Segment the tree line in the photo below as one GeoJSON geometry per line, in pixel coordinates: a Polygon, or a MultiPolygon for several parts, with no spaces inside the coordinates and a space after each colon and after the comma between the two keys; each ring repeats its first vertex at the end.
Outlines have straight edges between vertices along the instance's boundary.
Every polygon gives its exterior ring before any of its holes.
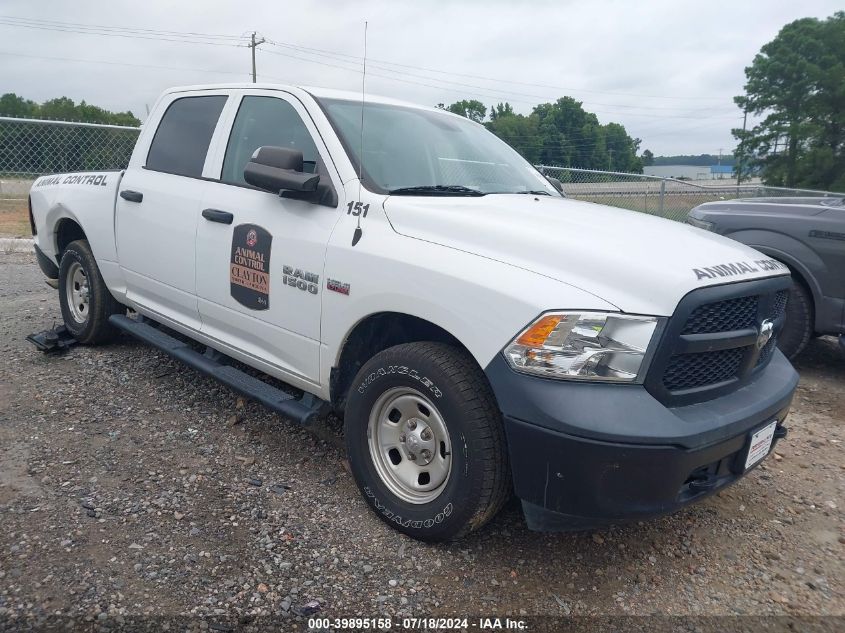
{"type": "Polygon", "coordinates": [[[84,99],[78,104],[68,97],[61,97],[48,100],[40,104],[13,93],[7,93],[0,96],[0,116],[23,118],[46,119],[138,127],[142,122],[129,111],[123,112],[112,112],[103,108],[89,104],[84,99]]]}
{"type": "MultiPolygon", "coordinates": [[[[137,135],[136,130],[126,129],[47,125],[23,121],[0,126],[0,175],[19,177],[33,177],[41,174],[124,168],[128,163],[137,135]]],[[[45,119],[137,127],[141,122],[130,112],[111,112],[83,101],[78,104],[66,97],[48,100],[40,104],[11,93],[0,96],[0,115],[24,119],[45,119]]]]}
{"type": "Polygon", "coordinates": [[[758,172],[767,185],[810,188],[845,192],[845,12],[841,11],[826,19],[806,18],[797,20],[783,27],[774,40],[764,45],[746,70],[745,94],[733,99],[744,113],[761,117],[752,127],[734,129],[733,134],[738,139],[736,171],[744,178],[758,172]]]}
{"type": "Polygon", "coordinates": [[[461,100],[447,106],[441,103],[437,106],[485,125],[488,129],[510,145],[531,163],[614,171],[642,173],[643,161],[637,154],[642,140],[630,136],[623,125],[616,123],[601,124],[595,114],[584,110],[582,103],[570,97],[563,97],[552,103],[538,104],[529,115],[517,114],[509,103],[500,103],[489,108],[479,100],[461,100]]]}

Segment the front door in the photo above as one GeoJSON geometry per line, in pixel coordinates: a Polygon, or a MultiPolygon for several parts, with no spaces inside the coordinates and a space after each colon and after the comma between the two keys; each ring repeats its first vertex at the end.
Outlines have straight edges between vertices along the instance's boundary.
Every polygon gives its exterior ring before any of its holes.
{"type": "Polygon", "coordinates": [[[167,106],[145,157],[129,167],[120,185],[120,194],[116,202],[116,242],[119,262],[127,283],[127,298],[154,313],[198,330],[200,326],[196,295],[195,242],[201,199],[205,190],[205,183],[201,178],[211,139],[227,97],[223,95],[177,97],[167,106]]]}
{"type": "Polygon", "coordinates": [[[288,198],[255,189],[244,183],[243,169],[257,148],[266,145],[302,150],[306,169],[320,174],[322,179],[339,182],[327,154],[305,109],[294,97],[280,91],[276,97],[265,93],[243,94],[222,162],[219,182],[207,183],[197,233],[197,293],[203,333],[235,347],[242,353],[269,363],[280,370],[280,377],[319,384],[319,365],[321,302],[325,285],[323,270],[328,240],[340,214],[338,208],[288,198]]]}

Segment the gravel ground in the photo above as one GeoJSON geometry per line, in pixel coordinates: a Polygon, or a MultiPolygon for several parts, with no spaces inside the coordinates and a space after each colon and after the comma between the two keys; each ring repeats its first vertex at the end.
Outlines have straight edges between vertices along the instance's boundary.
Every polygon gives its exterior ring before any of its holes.
{"type": "Polygon", "coordinates": [[[843,555],[845,551],[843,429],[845,425],[845,362],[832,338],[815,339],[797,364],[802,378],[789,422],[790,436],[766,462],[738,484],[703,502],[670,517],[589,533],[545,535],[527,531],[515,502],[482,531],[451,545],[425,545],[394,532],[368,510],[346,468],[336,420],[311,430],[300,429],[148,347],[127,340],[102,348],[75,348],[60,357],[38,353],[23,337],[60,321],[57,296],[46,286],[31,255],[0,253],[0,616],[34,618],[55,614],[104,621],[148,614],[233,617],[298,614],[313,600],[322,615],[650,615],[845,615],[843,555]]]}

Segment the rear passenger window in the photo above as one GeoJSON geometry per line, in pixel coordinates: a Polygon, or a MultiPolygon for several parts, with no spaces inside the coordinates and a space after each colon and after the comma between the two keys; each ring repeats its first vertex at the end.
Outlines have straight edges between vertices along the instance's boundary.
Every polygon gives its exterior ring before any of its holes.
{"type": "Polygon", "coordinates": [[[241,104],[233,126],[224,160],[221,180],[226,183],[244,185],[243,170],[255,150],[262,146],[273,146],[300,150],[303,154],[305,172],[315,173],[318,156],[317,149],[304,123],[291,104],[281,98],[258,96],[245,96],[241,104]]]}
{"type": "Polygon", "coordinates": [[[201,177],[210,142],[219,117],[227,98],[224,94],[211,96],[185,97],[172,102],[165,113],[154,136],[147,158],[146,169],[193,177],[201,177]]]}

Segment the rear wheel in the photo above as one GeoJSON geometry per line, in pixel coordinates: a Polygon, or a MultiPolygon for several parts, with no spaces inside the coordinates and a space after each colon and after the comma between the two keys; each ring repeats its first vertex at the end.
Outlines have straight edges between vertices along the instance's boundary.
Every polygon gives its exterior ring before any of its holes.
{"type": "Polygon", "coordinates": [[[428,541],[439,541],[455,539],[483,525],[495,515],[509,496],[510,483],[504,434],[501,417],[483,372],[466,352],[442,343],[423,342],[398,345],[376,355],[361,368],[351,388],[345,414],[345,437],[352,472],[368,504],[389,525],[415,538],[428,541]]]}
{"type": "Polygon", "coordinates": [[[778,347],[788,358],[793,359],[803,350],[813,334],[813,309],[812,298],[808,290],[801,281],[793,278],[786,309],[786,321],[783,329],[778,338],[778,347]]]}
{"type": "Polygon", "coordinates": [[[62,315],[67,330],[82,344],[93,345],[111,340],[118,332],[107,320],[111,315],[124,312],[125,308],[115,300],[106,287],[87,240],[77,240],[68,245],[62,255],[59,270],[59,296],[62,315]]]}

